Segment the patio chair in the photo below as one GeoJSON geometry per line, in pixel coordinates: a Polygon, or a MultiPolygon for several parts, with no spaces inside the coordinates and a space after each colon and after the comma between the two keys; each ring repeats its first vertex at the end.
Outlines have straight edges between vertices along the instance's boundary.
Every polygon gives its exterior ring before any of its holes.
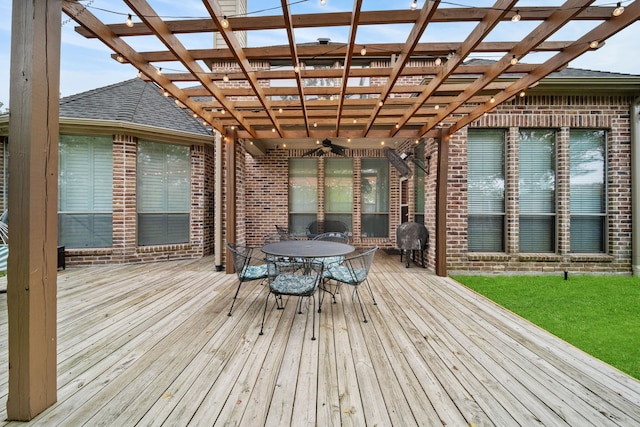
{"type": "MultiPolygon", "coordinates": [[[[278,272],[269,283],[270,294],[274,295],[276,302],[277,309],[280,310],[284,309],[283,296],[287,296],[298,297],[297,308],[299,314],[302,314],[302,305],[304,297],[313,299],[312,341],[316,339],[315,334],[315,294],[320,282],[322,274],[322,265],[314,262],[306,262],[304,268],[299,268],[298,262],[293,262],[290,268],[284,268],[278,263],[273,262],[274,268],[278,272]]],[[[269,297],[267,297],[265,303],[260,331],[258,335],[263,335],[263,331],[269,297]]]]}
{"type": "Polygon", "coordinates": [[[285,236],[289,236],[289,231],[287,227],[281,226],[276,224],[275,226],[277,234],[279,234],[285,236]]]}
{"type": "Polygon", "coordinates": [[[275,271],[268,271],[273,266],[264,259],[260,257],[254,256],[254,252],[260,252],[257,249],[234,243],[227,243],[226,245],[230,252],[232,261],[238,278],[238,285],[229,311],[228,316],[232,316],[232,311],[241,286],[244,282],[259,281],[262,283],[270,277],[275,275],[275,271]]]}
{"type": "MultiPolygon", "coordinates": [[[[359,291],[359,288],[362,283],[366,283],[373,301],[373,305],[377,305],[376,301],[368,281],[368,275],[376,252],[378,247],[373,248],[363,249],[356,255],[345,258],[343,262],[326,265],[323,274],[323,289],[331,294],[335,303],[335,296],[341,284],[353,286],[352,300],[357,298],[363,315],[364,323],[368,323],[359,291]],[[334,293],[326,287],[331,285],[330,280],[336,281],[336,288],[334,293]]],[[[322,298],[319,305],[322,306],[322,298]]]]}
{"type": "MultiPolygon", "coordinates": [[[[317,240],[330,241],[342,243],[349,244],[349,237],[346,233],[338,232],[327,232],[316,236],[311,240],[317,240]]],[[[346,258],[342,256],[337,257],[331,256],[333,257],[329,257],[319,258],[314,261],[322,263],[325,267],[330,264],[340,263],[346,258]]]]}

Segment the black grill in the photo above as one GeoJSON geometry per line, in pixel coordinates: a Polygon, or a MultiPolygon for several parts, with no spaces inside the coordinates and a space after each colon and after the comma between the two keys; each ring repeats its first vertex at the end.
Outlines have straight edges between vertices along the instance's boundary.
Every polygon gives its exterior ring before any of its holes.
{"type": "Polygon", "coordinates": [[[409,266],[412,259],[415,264],[416,260],[416,256],[419,252],[422,267],[425,267],[424,252],[428,247],[429,243],[427,228],[422,224],[414,222],[406,222],[399,225],[396,231],[396,242],[397,246],[400,251],[400,260],[402,261],[405,251],[407,252],[406,263],[406,268],[410,267],[409,266]],[[411,259],[409,256],[409,250],[411,253],[411,259]]]}

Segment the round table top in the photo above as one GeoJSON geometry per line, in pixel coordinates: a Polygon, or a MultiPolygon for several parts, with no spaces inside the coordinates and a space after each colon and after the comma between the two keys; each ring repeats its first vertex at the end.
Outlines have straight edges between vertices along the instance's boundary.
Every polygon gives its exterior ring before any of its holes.
{"type": "Polygon", "coordinates": [[[344,256],[354,252],[355,248],[348,244],[330,241],[318,240],[289,240],[266,244],[262,248],[263,252],[270,255],[286,257],[315,258],[338,256],[344,256]]]}

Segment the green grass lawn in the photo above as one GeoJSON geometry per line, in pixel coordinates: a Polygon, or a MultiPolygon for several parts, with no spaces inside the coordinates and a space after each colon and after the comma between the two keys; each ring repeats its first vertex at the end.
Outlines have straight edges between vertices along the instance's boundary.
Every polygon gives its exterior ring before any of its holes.
{"type": "Polygon", "coordinates": [[[640,380],[640,278],[621,276],[603,276],[569,275],[567,281],[561,276],[456,276],[454,279],[588,353],[640,380]]]}

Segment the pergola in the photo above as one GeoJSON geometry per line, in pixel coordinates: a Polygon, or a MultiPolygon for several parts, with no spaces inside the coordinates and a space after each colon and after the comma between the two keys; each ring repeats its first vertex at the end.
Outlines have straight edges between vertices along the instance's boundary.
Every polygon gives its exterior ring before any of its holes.
{"type": "Polygon", "coordinates": [[[292,15],[290,2],[282,0],[281,10],[269,16],[240,15],[227,17],[217,1],[203,1],[207,19],[171,20],[161,17],[147,0],[124,0],[134,18],[131,22],[104,23],[78,1],[63,1],[63,11],[81,25],[76,30],[86,38],[96,38],[113,50],[112,58],[137,68],[141,74],[222,134],[232,127],[237,129],[238,138],[250,140],[254,150],[264,151],[269,145],[287,143],[287,147],[308,147],[325,138],[349,139],[358,142],[436,137],[442,132],[452,134],[500,104],[525,92],[550,73],[564,68],[572,60],[584,53],[602,46],[605,40],[638,19],[638,4],[627,5],[620,15],[616,7],[592,6],[593,1],[578,0],[568,1],[558,7],[540,6],[518,8],[515,0],[499,0],[491,7],[454,7],[445,1],[425,1],[421,8],[398,10],[362,11],[363,0],[354,0],[352,12],[292,15]],[[357,41],[359,31],[400,24],[410,29],[406,38],[368,45],[357,41]],[[286,31],[288,46],[243,47],[239,33],[250,33],[264,30],[286,31]],[[315,43],[297,43],[296,32],[312,28],[322,34],[348,27],[347,41],[340,43],[321,38],[315,43]],[[520,40],[490,41],[500,26],[517,25],[519,21],[534,28],[520,40]],[[590,29],[570,40],[550,40],[555,33],[575,21],[594,21],[590,29]],[[198,34],[212,42],[217,33],[224,39],[227,47],[206,49],[191,48],[180,36],[198,34]],[[429,42],[442,24],[464,24],[456,42],[429,42]],[[138,37],[156,37],[166,49],[158,51],[141,51],[134,49],[138,37]],[[401,77],[414,77],[415,85],[404,84],[401,77]],[[489,61],[468,61],[489,56],[497,59],[489,61]]]}
{"type": "MultiPolygon", "coordinates": [[[[81,26],[78,31],[107,45],[117,60],[128,63],[219,132],[247,140],[258,155],[275,142],[311,148],[322,138],[349,138],[361,146],[385,140],[437,137],[441,141],[503,102],[535,86],[538,81],[593,48],[640,18],[640,1],[625,4],[623,14],[617,7],[593,6],[593,0],[569,0],[557,7],[517,7],[517,0],[499,0],[491,7],[455,7],[439,0],[427,1],[416,10],[361,11],[363,0],[354,0],[352,12],[294,15],[289,2],[282,0],[282,10],[270,16],[226,16],[217,0],[202,0],[208,15],[207,19],[175,20],[162,18],[146,0],[124,0],[123,10],[130,9],[138,22],[133,24],[101,22],[86,6],[76,0],[13,1],[9,193],[12,251],[9,259],[8,286],[10,360],[8,418],[27,421],[56,401],[56,278],[58,93],[61,10],[81,26]],[[403,24],[412,26],[405,39],[367,45],[357,42],[358,31],[364,26],[403,24]],[[348,41],[338,44],[323,40],[315,44],[297,44],[295,34],[301,28],[348,27],[348,41]],[[289,46],[243,47],[237,32],[285,30],[289,46]],[[458,22],[473,25],[454,42],[431,42],[422,40],[430,25],[458,22]],[[522,40],[485,41],[497,26],[516,20],[538,22],[522,40]],[[220,34],[228,47],[212,49],[196,49],[183,44],[181,34],[202,33],[205,38],[220,34]],[[594,21],[594,26],[571,40],[549,40],[554,34],[574,21],[594,21]],[[167,49],[149,52],[134,49],[135,37],[155,36],[167,49]],[[335,85],[318,87],[308,85],[309,79],[332,80],[335,85]],[[500,58],[493,61],[468,62],[489,53],[500,58]],[[415,85],[398,84],[409,75],[419,79],[415,85]],[[547,58],[539,62],[532,60],[539,53],[547,53],[547,58]],[[289,86],[275,84],[278,80],[296,82],[289,86]]],[[[441,146],[441,166],[446,160],[446,146],[441,146]]]]}

